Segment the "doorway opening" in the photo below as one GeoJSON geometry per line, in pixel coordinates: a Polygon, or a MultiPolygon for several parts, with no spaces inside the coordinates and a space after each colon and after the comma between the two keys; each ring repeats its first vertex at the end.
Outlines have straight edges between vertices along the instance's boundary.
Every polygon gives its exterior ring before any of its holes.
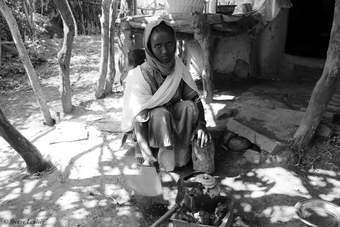
{"type": "Polygon", "coordinates": [[[285,53],[304,57],[319,58],[326,59],[330,35],[333,19],[335,3],[335,0],[290,0],[293,6],[290,10],[289,14],[287,36],[285,53]]]}

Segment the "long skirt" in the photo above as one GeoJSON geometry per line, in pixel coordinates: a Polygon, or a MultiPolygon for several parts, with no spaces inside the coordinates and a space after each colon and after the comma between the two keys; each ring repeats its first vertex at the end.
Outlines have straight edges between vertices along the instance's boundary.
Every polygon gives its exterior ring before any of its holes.
{"type": "Polygon", "coordinates": [[[148,131],[149,145],[154,148],[159,148],[157,160],[162,168],[167,171],[171,171],[176,167],[180,167],[186,165],[189,161],[191,157],[191,139],[193,131],[195,128],[198,117],[198,109],[194,102],[190,101],[180,101],[168,107],[157,107],[149,111],[148,131]]]}

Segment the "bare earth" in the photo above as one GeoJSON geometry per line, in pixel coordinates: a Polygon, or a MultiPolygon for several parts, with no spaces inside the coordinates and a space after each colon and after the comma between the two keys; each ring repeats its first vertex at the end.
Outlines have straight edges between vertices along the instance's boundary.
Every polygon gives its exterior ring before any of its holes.
{"type": "MultiPolygon", "coordinates": [[[[93,96],[99,69],[100,53],[100,37],[77,37],[74,44],[71,65],[71,78],[74,110],[69,114],[62,114],[58,91],[58,69],[56,61],[56,53],[61,48],[62,40],[54,39],[41,44],[40,48],[46,48],[48,62],[37,70],[43,89],[52,112],[58,123],[53,127],[44,126],[34,94],[26,78],[18,88],[5,92],[1,91],[0,106],[5,115],[15,127],[39,149],[42,154],[54,164],[55,170],[28,177],[23,159],[0,137],[0,226],[132,226],[149,226],[174,205],[177,192],[176,182],[179,177],[194,170],[190,164],[171,173],[162,173],[163,195],[156,197],[142,197],[131,190],[127,184],[128,175],[137,168],[134,157],[133,143],[129,141],[120,149],[121,136],[120,125],[122,105],[122,88],[117,86],[114,93],[104,99],[96,100],[93,96]]],[[[291,111],[306,107],[313,87],[313,83],[291,83],[278,81],[228,82],[220,80],[216,85],[215,102],[205,106],[208,125],[216,144],[216,171],[213,175],[217,177],[222,193],[234,196],[237,200],[237,208],[235,216],[240,216],[249,226],[278,227],[285,226],[294,227],[307,226],[296,216],[294,206],[297,202],[307,198],[318,198],[330,201],[340,205],[340,192],[339,163],[328,161],[337,159],[338,151],[324,146],[313,150],[318,156],[310,156],[310,165],[308,170],[291,165],[257,164],[248,163],[241,154],[225,150],[220,144],[220,137],[228,118],[222,116],[225,111],[233,109],[234,116],[254,127],[258,132],[282,142],[287,141],[295,131],[298,125],[296,112],[291,111]],[[317,163],[317,157],[326,155],[328,159],[317,163]],[[226,100],[227,95],[235,96],[235,100],[226,100]]],[[[167,222],[160,226],[168,226],[167,222]]]]}

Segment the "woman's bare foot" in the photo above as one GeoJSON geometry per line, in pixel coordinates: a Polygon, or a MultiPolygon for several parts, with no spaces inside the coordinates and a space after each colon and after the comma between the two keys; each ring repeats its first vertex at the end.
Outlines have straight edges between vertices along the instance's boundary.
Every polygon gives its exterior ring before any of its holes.
{"type": "Polygon", "coordinates": [[[155,166],[155,163],[157,163],[157,159],[156,159],[153,157],[146,157],[148,158],[143,158],[144,162],[143,161],[142,165],[147,166],[155,166]]]}

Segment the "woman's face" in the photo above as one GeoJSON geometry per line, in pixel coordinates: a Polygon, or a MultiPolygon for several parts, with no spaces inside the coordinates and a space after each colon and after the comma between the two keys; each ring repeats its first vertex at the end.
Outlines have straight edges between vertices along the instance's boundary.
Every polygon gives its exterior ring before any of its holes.
{"type": "Polygon", "coordinates": [[[176,50],[176,42],[173,34],[170,33],[166,31],[157,31],[152,33],[150,37],[150,43],[151,49],[154,55],[160,62],[165,63],[169,63],[174,58],[176,50]]]}

